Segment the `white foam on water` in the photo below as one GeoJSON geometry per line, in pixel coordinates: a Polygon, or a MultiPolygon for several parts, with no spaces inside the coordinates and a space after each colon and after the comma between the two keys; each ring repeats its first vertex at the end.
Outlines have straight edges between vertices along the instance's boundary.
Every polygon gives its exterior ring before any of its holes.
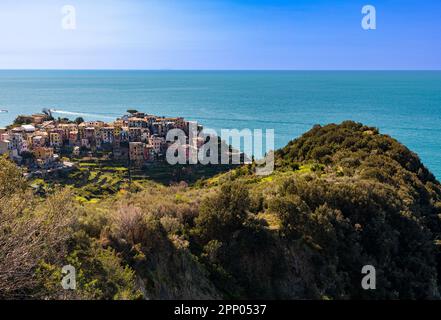
{"type": "Polygon", "coordinates": [[[101,115],[100,114],[86,113],[70,111],[55,109],[50,109],[51,112],[56,114],[60,114],[69,115],[86,117],[91,118],[111,119],[114,120],[115,118],[116,117],[101,115]]]}

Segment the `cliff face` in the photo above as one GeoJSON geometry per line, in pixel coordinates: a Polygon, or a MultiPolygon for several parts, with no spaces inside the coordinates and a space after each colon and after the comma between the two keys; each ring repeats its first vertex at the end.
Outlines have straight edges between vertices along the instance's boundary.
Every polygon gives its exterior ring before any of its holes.
{"type": "MultiPolygon", "coordinates": [[[[244,166],[189,187],[184,185],[166,187],[151,183],[134,192],[119,193],[97,203],[86,203],[68,206],[73,219],[69,239],[62,245],[67,255],[39,254],[46,258],[44,268],[38,267],[39,277],[33,287],[27,289],[31,294],[44,297],[60,297],[58,282],[55,271],[67,261],[76,266],[81,275],[76,295],[80,298],[105,299],[113,298],[182,299],[255,298],[280,299],[434,299],[440,297],[441,273],[441,186],[416,155],[392,138],[381,134],[375,129],[352,122],[345,122],[339,125],[317,126],[276,153],[276,171],[270,177],[258,177],[252,174],[251,166],[244,166]],[[376,290],[364,290],[361,285],[362,267],[370,264],[376,268],[376,290]]],[[[18,202],[28,207],[19,210],[35,213],[35,203],[46,203],[34,195],[33,201],[18,202]]],[[[0,180],[11,181],[12,169],[0,171],[0,180]]],[[[39,219],[43,222],[48,212],[46,206],[38,205],[39,219]]],[[[67,201],[65,193],[63,200],[51,195],[51,207],[67,201]]],[[[0,256],[7,253],[0,246],[0,256]]],[[[9,209],[10,203],[0,198],[9,209]]]]}

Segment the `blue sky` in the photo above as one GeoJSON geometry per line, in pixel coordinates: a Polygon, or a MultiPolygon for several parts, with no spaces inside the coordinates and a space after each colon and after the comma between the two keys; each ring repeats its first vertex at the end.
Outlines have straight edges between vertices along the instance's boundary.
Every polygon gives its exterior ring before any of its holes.
{"type": "Polygon", "coordinates": [[[441,69],[441,0],[378,0],[374,1],[362,0],[271,0],[51,0],[0,0],[0,69],[305,69],[309,70],[340,69],[441,69]],[[367,4],[375,5],[377,12],[377,30],[366,31],[361,28],[361,8],[367,4]],[[77,30],[62,30],[61,25],[62,17],[61,8],[65,5],[73,5],[76,9],[77,30]]]}

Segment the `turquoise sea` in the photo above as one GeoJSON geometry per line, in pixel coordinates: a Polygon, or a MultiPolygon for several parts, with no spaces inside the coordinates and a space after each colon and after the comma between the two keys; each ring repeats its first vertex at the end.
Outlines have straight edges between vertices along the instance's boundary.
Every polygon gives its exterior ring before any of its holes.
{"type": "Polygon", "coordinates": [[[75,117],[80,115],[87,119],[109,120],[121,115],[130,108],[158,115],[179,116],[198,121],[205,126],[218,130],[222,128],[249,128],[276,129],[276,147],[281,147],[316,124],[326,124],[350,119],[380,128],[380,132],[392,135],[418,154],[429,169],[441,179],[441,72],[375,71],[369,72],[359,71],[147,71],[0,71],[0,109],[8,109],[9,113],[0,113],[0,126],[5,126],[19,114],[39,113],[43,107],[60,110],[55,116],[75,117]]]}

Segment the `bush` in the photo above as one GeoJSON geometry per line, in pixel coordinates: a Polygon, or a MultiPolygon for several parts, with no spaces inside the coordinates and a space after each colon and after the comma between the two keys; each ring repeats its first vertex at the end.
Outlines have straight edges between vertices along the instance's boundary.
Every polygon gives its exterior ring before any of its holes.
{"type": "Polygon", "coordinates": [[[200,206],[199,215],[196,220],[197,233],[204,239],[217,239],[221,240],[229,237],[232,232],[241,228],[246,218],[247,218],[250,202],[248,190],[242,183],[235,181],[237,182],[230,182],[222,185],[219,193],[205,199],[200,206]]]}

